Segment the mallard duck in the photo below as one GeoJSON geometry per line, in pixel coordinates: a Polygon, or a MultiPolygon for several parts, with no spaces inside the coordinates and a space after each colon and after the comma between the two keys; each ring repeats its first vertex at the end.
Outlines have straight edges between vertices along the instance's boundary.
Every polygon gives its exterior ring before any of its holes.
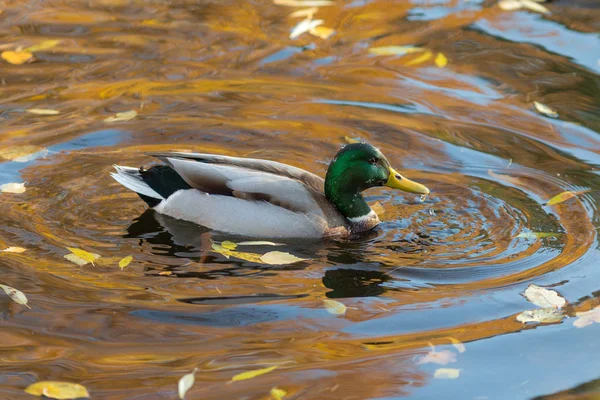
{"type": "Polygon", "coordinates": [[[157,212],[175,218],[189,221],[217,231],[252,237],[320,237],[331,236],[346,237],[372,229],[381,222],[360,193],[371,187],[385,186],[426,196],[431,191],[423,185],[405,178],[391,167],[384,155],[374,146],[364,143],[354,143],[342,147],[330,164],[325,179],[302,169],[274,161],[209,154],[187,153],[150,153],[164,163],[147,169],[115,166],[116,172],[111,174],[115,180],[136,193],[157,212]]]}

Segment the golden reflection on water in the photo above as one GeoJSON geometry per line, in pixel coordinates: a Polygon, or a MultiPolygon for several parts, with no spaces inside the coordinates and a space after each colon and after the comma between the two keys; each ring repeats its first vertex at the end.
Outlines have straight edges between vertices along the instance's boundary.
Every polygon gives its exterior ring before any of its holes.
{"type": "MultiPolygon", "coordinates": [[[[341,2],[319,9],[317,16],[337,32],[327,41],[304,34],[294,42],[287,37],[296,20],[287,16],[293,9],[266,2],[229,2],[103,0],[47,3],[0,1],[0,49],[30,46],[45,40],[60,39],[58,46],[35,54],[36,62],[17,66],[2,62],[0,182],[27,181],[27,193],[0,196],[0,248],[19,245],[28,249],[22,254],[1,253],[2,282],[26,292],[31,311],[1,296],[0,398],[20,398],[26,385],[42,379],[81,382],[96,399],[138,399],[175,398],[178,379],[197,366],[196,384],[186,398],[268,398],[271,387],[285,388],[290,398],[339,399],[393,398],[408,395],[443,398],[454,389],[433,378],[434,366],[416,362],[430,347],[451,348],[452,338],[466,344],[467,351],[446,367],[461,369],[460,384],[465,398],[493,395],[503,383],[481,388],[477,382],[487,379],[476,371],[508,374],[484,356],[488,344],[502,356],[506,334],[550,332],[551,327],[520,324],[514,316],[529,306],[520,295],[528,283],[551,285],[569,300],[568,316],[592,309],[599,304],[595,270],[599,152],[597,96],[588,89],[598,77],[581,59],[569,59],[556,49],[505,40],[481,29],[482,23],[504,27],[513,15],[488,2],[341,2]],[[286,250],[311,261],[278,268],[229,259],[210,251],[210,240],[238,240],[147,213],[143,202],[108,177],[113,164],[140,166],[154,161],[144,154],[153,151],[197,151],[280,160],[322,175],[345,137],[360,137],[378,146],[401,171],[433,189],[427,201],[377,188],[367,195],[385,208],[380,229],[355,241],[286,242],[286,250]],[[450,62],[443,70],[433,64],[409,66],[403,57],[375,57],[367,53],[370,46],[417,45],[445,54],[450,62]],[[83,248],[103,256],[92,266],[79,267],[64,259],[67,247],[83,248]],[[227,384],[236,373],[276,365],[278,369],[255,379],[227,384]],[[545,201],[563,190],[593,190],[556,206],[544,206],[545,201]],[[321,300],[334,297],[349,307],[344,317],[327,314],[321,300]],[[559,111],[560,121],[544,118],[531,109],[535,99],[559,111]],[[104,119],[132,108],[139,114],[131,121],[109,124],[104,119]],[[556,237],[531,240],[518,235],[529,232],[556,232],[556,237]],[[23,111],[32,108],[56,109],[59,115],[34,115],[23,111]],[[117,262],[129,254],[135,260],[121,271],[117,262]]],[[[564,351],[547,352],[534,361],[510,358],[504,363],[540,384],[510,388],[512,399],[564,390],[596,375],[565,373],[564,380],[546,381],[533,366],[571,353],[579,330],[563,330],[564,351]]],[[[553,5],[559,13],[538,17],[534,30],[554,21],[577,20],[577,31],[562,27],[564,35],[591,32],[600,12],[591,6],[589,19],[583,21],[573,7],[553,5]]]]}

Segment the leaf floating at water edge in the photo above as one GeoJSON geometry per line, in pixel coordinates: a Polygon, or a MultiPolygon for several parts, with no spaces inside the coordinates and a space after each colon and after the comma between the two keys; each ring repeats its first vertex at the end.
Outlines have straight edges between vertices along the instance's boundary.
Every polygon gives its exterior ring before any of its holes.
{"type": "Polygon", "coordinates": [[[124,112],[116,113],[115,116],[109,117],[104,120],[104,122],[110,123],[117,122],[128,121],[136,117],[138,113],[134,110],[124,112]]]}
{"type": "Polygon", "coordinates": [[[444,68],[448,63],[447,57],[442,53],[438,53],[434,61],[436,65],[440,68],[444,68]]]}
{"type": "Polygon", "coordinates": [[[89,262],[79,257],[72,253],[70,253],[63,256],[63,257],[68,260],[79,266],[82,266],[88,264],[89,262]]]}
{"type": "MultiPolygon", "coordinates": [[[[100,258],[100,255],[94,253],[90,253],[86,251],[77,248],[73,248],[67,247],[68,250],[72,252],[75,256],[84,261],[87,263],[92,263],[92,265],[94,265],[94,261],[99,258],[100,258]]],[[[70,258],[67,258],[68,255],[65,255],[64,257],[77,264],[78,263],[74,261],[70,258]]]]}
{"type": "Polygon", "coordinates": [[[0,288],[4,290],[4,291],[12,300],[18,304],[24,305],[25,306],[30,309],[32,308],[27,304],[28,300],[24,293],[12,287],[5,285],[0,284],[0,288]]]}
{"type": "Polygon", "coordinates": [[[517,10],[523,8],[523,4],[518,0],[503,0],[499,2],[498,1],[498,6],[503,10],[508,11],[512,11],[517,10]]]}
{"type": "Polygon", "coordinates": [[[591,190],[585,190],[581,191],[568,191],[562,192],[548,200],[546,204],[547,205],[554,205],[563,202],[579,195],[582,194],[589,192],[591,190]]]}
{"type": "Polygon", "coordinates": [[[25,49],[24,50],[24,51],[33,53],[34,52],[45,51],[57,46],[61,41],[59,40],[45,40],[36,45],[31,46],[25,49]]]}
{"type": "Polygon", "coordinates": [[[335,1],[327,0],[274,0],[274,4],[278,5],[294,7],[312,7],[331,6],[335,5],[335,1]]]}
{"type": "Polygon", "coordinates": [[[538,286],[534,284],[530,284],[523,294],[526,299],[532,303],[540,307],[544,308],[553,307],[558,308],[562,307],[566,304],[566,300],[562,297],[555,291],[538,286]]]}
{"type": "Polygon", "coordinates": [[[318,27],[311,28],[309,31],[310,34],[314,36],[318,37],[324,40],[328,39],[330,37],[335,33],[334,29],[321,26],[316,26],[318,27]]]}
{"type": "Polygon", "coordinates": [[[460,370],[459,369],[449,368],[439,368],[435,371],[434,376],[434,378],[439,379],[454,379],[458,378],[460,374],[460,370]]]}
{"type": "Polygon", "coordinates": [[[123,269],[129,265],[133,259],[133,257],[131,256],[127,256],[125,257],[119,261],[119,266],[122,270],[123,269]]]}
{"type": "Polygon", "coordinates": [[[596,306],[595,308],[589,311],[583,312],[577,312],[575,316],[579,317],[573,324],[575,327],[580,328],[590,325],[594,323],[600,323],[600,306],[596,306]]]}
{"type": "Polygon", "coordinates": [[[320,25],[325,21],[321,20],[317,20],[305,19],[296,25],[292,30],[289,36],[290,39],[294,39],[303,34],[320,25]]]}
{"type": "Polygon", "coordinates": [[[520,0],[520,2],[524,8],[526,8],[533,11],[545,14],[550,13],[550,10],[545,7],[542,5],[534,1],[530,0],[520,0]]]}
{"type": "Polygon", "coordinates": [[[21,247],[14,247],[12,246],[0,251],[4,252],[17,253],[21,253],[26,251],[26,249],[21,247]]]}
{"type": "Polygon", "coordinates": [[[23,64],[33,58],[33,54],[26,51],[3,51],[0,55],[3,59],[10,63],[15,65],[19,65],[23,64]]]}
{"type": "Polygon", "coordinates": [[[282,400],[287,394],[287,392],[285,390],[275,387],[271,389],[270,394],[271,398],[274,400],[282,400]]]}
{"type": "Polygon", "coordinates": [[[198,368],[194,368],[192,372],[185,375],[178,381],[178,394],[180,399],[184,399],[186,394],[193,385],[195,381],[195,374],[198,368]]]}
{"type": "Polygon", "coordinates": [[[221,243],[221,245],[222,247],[228,250],[234,250],[237,248],[237,244],[233,242],[229,241],[225,241],[221,243]]]}
{"type": "Polygon", "coordinates": [[[244,372],[233,376],[230,382],[234,382],[239,381],[251,379],[256,377],[270,372],[279,367],[277,366],[273,366],[261,369],[244,372]]]}
{"type": "Polygon", "coordinates": [[[240,242],[236,244],[239,245],[247,245],[251,246],[254,245],[261,246],[259,245],[277,246],[281,246],[286,245],[282,243],[278,243],[267,241],[243,241],[245,242],[240,242]]]}
{"type": "Polygon", "coordinates": [[[419,64],[424,62],[428,60],[432,57],[432,52],[430,51],[426,51],[424,54],[406,63],[405,66],[410,66],[419,64]]]}
{"type": "Polygon", "coordinates": [[[307,259],[300,258],[286,252],[272,251],[260,256],[260,259],[263,263],[273,265],[281,265],[290,264],[302,261],[307,261],[307,259]]]}
{"type": "Polygon", "coordinates": [[[464,344],[457,339],[453,337],[448,337],[448,338],[451,342],[454,348],[455,347],[459,353],[464,353],[466,350],[466,348],[464,344]]]}
{"type": "Polygon", "coordinates": [[[382,47],[375,47],[369,49],[369,53],[377,55],[392,55],[401,56],[414,53],[420,52],[424,52],[426,50],[420,47],[410,46],[384,46],[382,47]]]}
{"type": "Polygon", "coordinates": [[[555,307],[549,307],[532,310],[528,310],[524,311],[517,315],[516,320],[523,323],[531,322],[544,323],[550,323],[557,322],[561,321],[564,317],[564,311],[555,307]]]}
{"type": "Polygon", "coordinates": [[[552,118],[558,118],[559,114],[558,113],[547,106],[543,104],[536,101],[534,101],[534,106],[538,112],[552,118]]]}
{"type": "Polygon", "coordinates": [[[335,300],[325,299],[323,300],[326,310],[330,313],[336,315],[345,315],[347,308],[344,304],[335,300]]]}
{"type": "Polygon", "coordinates": [[[44,396],[50,398],[61,400],[85,398],[89,398],[90,396],[86,388],[80,384],[56,381],[42,381],[29,385],[25,390],[26,393],[36,396],[44,396]]]}
{"type": "Polygon", "coordinates": [[[60,113],[58,110],[48,109],[41,109],[36,108],[32,109],[29,109],[25,110],[26,112],[38,115],[56,115],[60,113]]]}
{"type": "Polygon", "coordinates": [[[9,183],[1,185],[0,186],[0,192],[5,193],[9,193],[20,194],[25,192],[26,191],[25,182],[23,183],[9,183]]]}

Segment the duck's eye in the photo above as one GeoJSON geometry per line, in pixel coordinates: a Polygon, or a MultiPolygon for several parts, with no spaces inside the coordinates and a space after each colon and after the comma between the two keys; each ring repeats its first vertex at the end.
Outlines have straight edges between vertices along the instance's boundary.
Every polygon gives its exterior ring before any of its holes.
{"type": "Polygon", "coordinates": [[[369,161],[370,164],[375,165],[377,164],[378,160],[375,158],[371,158],[369,161]]]}

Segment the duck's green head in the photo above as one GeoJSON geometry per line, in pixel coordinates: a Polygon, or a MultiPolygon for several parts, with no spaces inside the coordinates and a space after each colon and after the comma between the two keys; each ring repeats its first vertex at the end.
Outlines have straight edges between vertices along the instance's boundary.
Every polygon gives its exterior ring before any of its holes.
{"type": "Polygon", "coordinates": [[[430,192],[427,187],[404,177],[392,168],[385,156],[375,147],[366,143],[354,143],[346,146],[339,151],[328,168],[325,181],[325,192],[326,196],[346,218],[358,218],[369,214],[371,210],[360,193],[368,188],[380,186],[386,186],[412,193],[426,195],[430,192]]]}

